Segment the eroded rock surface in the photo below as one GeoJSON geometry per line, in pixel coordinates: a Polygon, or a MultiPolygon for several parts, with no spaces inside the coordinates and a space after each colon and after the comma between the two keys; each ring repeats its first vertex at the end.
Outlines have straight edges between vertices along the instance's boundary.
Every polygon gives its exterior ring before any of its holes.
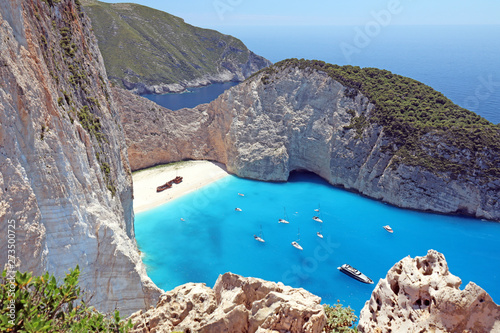
{"type": "Polygon", "coordinates": [[[500,306],[495,304],[487,292],[472,282],[467,285],[464,290],[460,290],[461,280],[450,273],[444,255],[433,250],[429,250],[426,256],[413,258],[406,257],[391,268],[385,279],[381,279],[374,290],[370,299],[361,311],[358,329],[363,332],[500,332],[500,306]]]}
{"type": "Polygon", "coordinates": [[[181,331],[188,332],[251,332],[268,333],[275,332],[306,333],[321,332],[326,320],[323,308],[320,304],[320,298],[302,289],[297,289],[286,286],[281,283],[274,283],[255,278],[245,278],[231,273],[227,273],[218,277],[213,290],[200,283],[190,283],[182,285],[162,295],[156,307],[144,312],[140,311],[130,317],[135,324],[132,332],[136,333],[181,331]]]}
{"type": "MultiPolygon", "coordinates": [[[[242,177],[271,181],[286,181],[293,170],[307,170],[315,173],[334,185],[346,188],[400,207],[444,213],[457,213],[500,221],[500,180],[486,176],[475,176],[473,172],[466,176],[456,176],[447,171],[435,172],[420,166],[403,164],[393,152],[394,139],[375,123],[357,128],[351,124],[371,113],[375,106],[361,93],[354,93],[324,72],[315,69],[291,67],[273,69],[270,74],[259,73],[248,80],[228,90],[214,101],[194,108],[171,111],[126,91],[115,89],[114,95],[118,103],[127,139],[129,159],[133,170],[185,159],[210,159],[226,164],[228,171],[242,177]]],[[[422,137],[422,144],[441,148],[440,137],[431,135],[422,137]]]]}
{"type": "Polygon", "coordinates": [[[15,269],[41,274],[47,271],[61,277],[78,264],[81,269],[80,286],[92,296],[92,302],[99,310],[110,311],[118,307],[122,313],[130,313],[155,303],[160,291],[147,276],[134,240],[131,172],[115,103],[112,99],[101,56],[88,19],[81,10],[79,3],[72,0],[52,1],[10,0],[1,2],[0,11],[0,232],[0,268],[10,260],[16,264],[15,269]],[[15,252],[7,251],[8,230],[15,233],[15,252]]]}

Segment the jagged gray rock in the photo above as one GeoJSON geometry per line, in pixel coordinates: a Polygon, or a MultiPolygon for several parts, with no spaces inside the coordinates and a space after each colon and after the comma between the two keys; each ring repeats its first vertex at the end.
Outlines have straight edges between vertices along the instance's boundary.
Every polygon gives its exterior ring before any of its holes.
{"type": "Polygon", "coordinates": [[[385,279],[381,279],[374,290],[370,299],[361,311],[358,329],[363,333],[378,332],[500,332],[500,306],[496,305],[486,291],[472,282],[467,285],[464,290],[460,290],[461,280],[450,273],[444,255],[433,250],[429,250],[426,256],[413,258],[406,257],[391,268],[385,279]]]}
{"type": "Polygon", "coordinates": [[[255,278],[245,278],[231,273],[227,273],[218,277],[213,290],[200,283],[190,283],[182,285],[162,295],[156,307],[151,309],[146,312],[140,311],[134,314],[130,318],[134,324],[133,333],[185,331],[186,332],[250,332],[268,333],[275,332],[308,333],[321,332],[326,322],[326,318],[320,298],[302,289],[291,288],[280,283],[274,283],[255,278]]]}
{"type": "Polygon", "coordinates": [[[0,4],[0,129],[0,255],[0,264],[3,269],[11,254],[16,258],[16,269],[41,274],[48,271],[61,278],[78,264],[81,270],[80,286],[93,296],[92,302],[99,310],[111,311],[117,306],[125,315],[154,303],[160,291],[147,276],[134,240],[131,173],[115,104],[110,97],[110,90],[102,60],[88,20],[73,0],[47,3],[43,1],[11,0],[0,4]],[[8,221],[15,221],[15,254],[7,251],[7,239],[8,221]]]}
{"type": "MultiPolygon", "coordinates": [[[[183,109],[174,112],[160,107],[151,102],[118,89],[114,89],[114,95],[118,101],[126,135],[130,163],[133,170],[184,159],[210,159],[226,164],[228,171],[242,177],[271,181],[286,181],[293,170],[307,170],[317,174],[332,184],[405,208],[444,213],[458,213],[500,221],[500,201],[499,180],[476,177],[455,177],[446,171],[437,173],[418,166],[407,165],[399,162],[390,148],[393,144],[393,139],[384,133],[383,127],[370,123],[360,133],[355,129],[348,129],[353,117],[366,116],[375,107],[361,92],[352,97],[351,91],[322,71],[291,66],[275,69],[271,74],[261,73],[230,89],[209,104],[201,105],[193,109],[183,109]]],[[[424,140],[439,140],[426,136],[424,140]]]]}

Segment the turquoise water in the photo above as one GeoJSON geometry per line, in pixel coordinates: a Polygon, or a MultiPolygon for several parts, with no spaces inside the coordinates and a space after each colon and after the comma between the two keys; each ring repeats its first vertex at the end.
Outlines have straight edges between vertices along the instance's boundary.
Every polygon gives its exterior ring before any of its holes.
{"type": "Polygon", "coordinates": [[[252,276],[304,288],[322,297],[324,303],[334,303],[338,300],[359,312],[376,284],[396,262],[409,255],[413,257],[426,255],[428,249],[435,249],[445,255],[452,274],[459,276],[463,282],[462,288],[472,280],[488,292],[496,302],[500,302],[500,224],[468,218],[422,213],[400,209],[331,186],[315,175],[307,173],[293,173],[288,183],[273,183],[253,181],[230,176],[152,210],[137,214],[135,225],[136,237],[150,277],[161,289],[168,290],[186,282],[203,282],[212,287],[219,275],[229,271],[246,276],[252,276]],[[349,263],[373,279],[375,284],[369,285],[358,282],[341,273],[336,268],[344,263],[349,263]],[[302,251],[293,248],[290,243],[297,239],[299,228],[302,251]],[[319,208],[323,224],[313,221],[314,209],[319,208]],[[260,233],[261,226],[265,244],[254,241],[253,235],[260,233]],[[279,224],[278,219],[283,217],[285,208],[290,224],[279,224]],[[381,227],[390,224],[395,233],[390,234],[381,227]],[[322,226],[323,240],[315,236],[322,226]],[[241,212],[235,211],[236,207],[242,208],[241,212]]]}

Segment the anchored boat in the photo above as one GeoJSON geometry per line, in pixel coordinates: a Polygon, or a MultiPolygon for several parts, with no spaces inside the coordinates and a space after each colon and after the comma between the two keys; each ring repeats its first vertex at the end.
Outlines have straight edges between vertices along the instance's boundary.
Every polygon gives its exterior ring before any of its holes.
{"type": "Polygon", "coordinates": [[[278,222],[278,223],[289,224],[289,223],[288,219],[287,221],[286,208],[284,208],[284,217],[279,219],[278,222]]]}
{"type": "Polygon", "coordinates": [[[339,270],[345,274],[361,282],[363,282],[369,284],[373,284],[373,281],[364,274],[362,273],[358,270],[347,264],[344,264],[340,267],[338,267],[339,270]]]}
{"type": "Polygon", "coordinates": [[[294,247],[299,250],[303,250],[303,247],[299,244],[300,238],[300,230],[298,230],[298,236],[297,241],[294,241],[291,243],[293,247],[294,247]]]}
{"type": "Polygon", "coordinates": [[[265,240],[263,239],[262,232],[262,226],[260,226],[260,232],[259,236],[255,235],[254,234],[254,239],[262,243],[265,243],[265,240]]]}

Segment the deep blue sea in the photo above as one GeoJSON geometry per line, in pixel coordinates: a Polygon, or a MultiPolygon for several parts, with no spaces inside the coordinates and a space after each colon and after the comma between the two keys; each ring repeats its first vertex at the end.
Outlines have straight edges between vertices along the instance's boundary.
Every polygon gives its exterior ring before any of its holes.
{"type": "Polygon", "coordinates": [[[369,298],[375,285],[396,262],[407,256],[424,256],[430,248],[439,251],[446,256],[451,273],[460,277],[464,287],[471,280],[486,290],[496,302],[500,302],[500,223],[488,222],[469,218],[423,213],[401,209],[331,186],[319,177],[309,173],[293,173],[288,183],[260,182],[229,176],[194,192],[149,211],[137,214],[135,224],[136,236],[149,275],[160,288],[168,290],[186,282],[203,282],[212,287],[220,273],[229,272],[281,282],[294,287],[302,287],[322,297],[323,302],[331,304],[339,300],[342,304],[351,306],[358,313],[369,298]],[[367,285],[352,279],[336,269],[344,263],[349,263],[373,279],[375,284],[367,285]],[[296,250],[290,243],[298,238],[299,231],[303,251],[296,250]],[[311,220],[319,207],[322,224],[311,220]],[[265,243],[254,241],[253,234],[259,235],[261,230],[265,243]],[[285,211],[290,224],[278,224],[278,219],[284,217],[285,211]],[[388,224],[395,230],[391,235],[381,227],[388,224]],[[325,236],[322,240],[316,234],[319,230],[325,236]],[[241,207],[241,212],[234,210],[241,207]]]}
{"type": "MultiPolygon", "coordinates": [[[[426,84],[441,92],[457,104],[479,114],[495,124],[500,123],[500,37],[500,26],[383,26],[377,34],[363,38],[360,32],[365,30],[364,26],[271,27],[233,27],[212,27],[239,38],[254,52],[274,62],[289,58],[317,59],[336,64],[343,65],[349,64],[364,67],[373,67],[390,70],[394,73],[413,78],[426,84]]],[[[174,109],[179,108],[178,98],[191,99],[187,96],[177,97],[170,95],[155,98],[168,106],[170,102],[174,109]]],[[[212,95],[206,95],[202,102],[209,102],[220,94],[216,92],[212,95]]]]}
{"type": "MultiPolygon", "coordinates": [[[[333,187],[312,174],[294,174],[288,183],[269,183],[246,180],[231,176],[153,210],[136,215],[136,235],[151,279],[166,291],[186,282],[203,282],[212,287],[219,274],[229,271],[246,276],[253,276],[304,288],[322,297],[324,303],[334,303],[338,300],[359,312],[375,286],[360,283],[338,272],[337,267],[346,262],[365,273],[377,283],[397,261],[406,256],[424,256],[429,248],[445,253],[451,273],[460,277],[465,284],[472,280],[486,290],[496,302],[500,303],[500,224],[467,218],[422,213],[400,209],[333,187]],[[323,240],[315,236],[321,225],[311,219],[319,205],[321,210],[323,240]],[[303,253],[292,247],[290,243],[297,238],[299,229],[303,253]],[[291,223],[287,225],[276,223],[285,210],[291,223]],[[261,227],[266,244],[257,243],[252,236],[260,233],[261,227]],[[381,227],[389,223],[395,231],[391,235],[381,227]],[[234,211],[239,206],[243,212],[234,211]]],[[[500,122],[500,26],[418,26],[408,27],[388,26],[367,41],[361,40],[355,27],[273,27],[244,27],[221,31],[239,37],[250,49],[274,62],[291,57],[323,60],[332,63],[381,68],[416,79],[442,92],[456,103],[478,113],[495,124],[500,122]],[[351,54],[341,51],[346,45],[355,46],[357,51],[351,54]]],[[[211,101],[232,84],[218,84],[184,93],[148,97],[173,110],[211,101]]]]}
{"type": "Polygon", "coordinates": [[[207,86],[196,88],[188,88],[185,92],[177,94],[172,93],[159,95],[157,94],[146,94],[142,96],[147,98],[166,108],[173,110],[178,110],[185,107],[192,108],[200,104],[207,103],[215,99],[226,90],[239,83],[237,82],[227,82],[223,83],[218,83],[207,86]]]}

